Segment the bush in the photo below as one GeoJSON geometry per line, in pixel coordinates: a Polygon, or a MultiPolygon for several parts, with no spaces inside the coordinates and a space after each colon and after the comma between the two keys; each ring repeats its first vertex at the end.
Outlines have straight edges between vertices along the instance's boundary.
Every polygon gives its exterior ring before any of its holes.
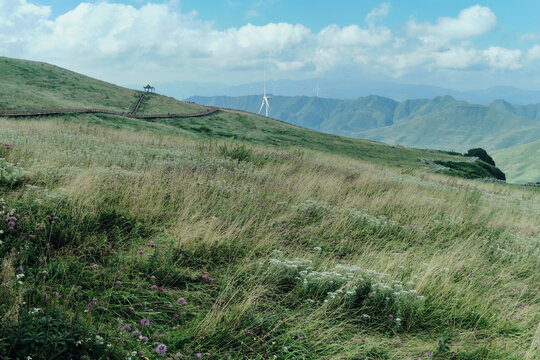
{"type": "Polygon", "coordinates": [[[219,154],[225,157],[231,158],[237,160],[238,162],[242,161],[246,161],[250,159],[253,153],[252,149],[246,147],[245,144],[237,145],[225,143],[219,146],[219,154]]]}
{"type": "Polygon", "coordinates": [[[4,358],[61,359],[122,359],[111,344],[107,344],[101,336],[92,331],[88,324],[81,320],[67,314],[62,310],[53,308],[49,309],[34,308],[29,310],[24,308],[21,312],[19,321],[15,321],[2,325],[0,332],[2,338],[6,340],[7,346],[0,348],[0,357],[4,358]]]}
{"type": "Polygon", "coordinates": [[[471,157],[477,157],[481,160],[493,166],[497,166],[492,158],[484,149],[480,148],[473,148],[466,151],[468,152],[464,154],[464,156],[471,157]]]}

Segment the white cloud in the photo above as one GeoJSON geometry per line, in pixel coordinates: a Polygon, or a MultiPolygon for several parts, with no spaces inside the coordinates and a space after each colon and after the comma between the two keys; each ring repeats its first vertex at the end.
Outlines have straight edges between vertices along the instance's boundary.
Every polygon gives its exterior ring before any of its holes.
{"type": "Polygon", "coordinates": [[[453,39],[461,39],[484,34],[496,27],[497,21],[495,14],[487,7],[476,5],[462,10],[456,18],[448,17],[443,17],[438,19],[436,24],[426,23],[417,23],[414,21],[409,22],[409,31],[420,38],[424,43],[443,44],[453,39]]]}
{"type": "MultiPolygon", "coordinates": [[[[496,25],[496,17],[488,7],[476,6],[465,9],[455,18],[446,17],[438,19],[435,23],[408,23],[408,31],[397,37],[388,27],[375,25],[376,20],[388,14],[391,5],[384,3],[369,12],[365,18],[366,25],[351,24],[347,26],[329,25],[316,33],[302,24],[272,23],[260,26],[250,24],[221,30],[215,29],[212,23],[200,20],[196,12],[184,14],[175,2],[160,4],[147,3],[139,7],[109,2],[82,3],[72,10],[52,19],[50,7],[37,5],[28,0],[0,1],[0,47],[3,55],[44,60],[95,76],[126,83],[149,77],[158,81],[186,79],[205,81],[214,81],[227,73],[233,78],[244,72],[254,69],[258,71],[264,66],[288,73],[311,71],[322,72],[345,66],[357,66],[366,71],[376,71],[387,75],[400,76],[409,72],[443,69],[475,70],[489,68],[508,71],[522,67],[522,51],[493,46],[484,50],[476,48],[465,40],[469,37],[486,33],[496,25]]],[[[540,59],[540,46],[536,45],[527,52],[526,60],[540,59]]]]}
{"type": "Polygon", "coordinates": [[[437,52],[433,54],[433,56],[437,65],[443,68],[456,69],[466,69],[478,64],[483,60],[480,55],[476,49],[470,49],[459,47],[457,48],[452,48],[442,52],[437,52]]]}
{"type": "Polygon", "coordinates": [[[537,44],[533,46],[527,51],[527,59],[530,60],[539,60],[540,58],[540,45],[537,44]]]}
{"type": "Polygon", "coordinates": [[[483,56],[486,58],[487,62],[491,67],[501,69],[518,69],[522,67],[520,61],[523,54],[521,50],[513,50],[500,47],[496,46],[493,46],[483,51],[483,56]]]}
{"type": "Polygon", "coordinates": [[[362,28],[357,25],[351,25],[341,28],[336,25],[331,25],[321,30],[317,36],[319,45],[332,47],[351,46],[381,46],[391,41],[392,37],[391,31],[387,28],[383,27],[371,27],[367,29],[362,28]]]}
{"type": "Polygon", "coordinates": [[[375,8],[368,13],[365,18],[366,23],[372,24],[377,18],[380,18],[386,16],[389,12],[390,8],[390,4],[388,3],[382,3],[379,8],[375,8]]]}

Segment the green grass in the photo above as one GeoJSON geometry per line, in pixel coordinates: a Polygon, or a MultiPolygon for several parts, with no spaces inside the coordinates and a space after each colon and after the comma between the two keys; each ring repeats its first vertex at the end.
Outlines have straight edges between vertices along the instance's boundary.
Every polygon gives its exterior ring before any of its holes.
{"type": "Polygon", "coordinates": [[[540,268],[540,193],[539,189],[480,182],[430,172],[417,158],[461,159],[445,153],[406,149],[322,134],[240,112],[226,111],[208,117],[151,122],[101,115],[90,115],[0,120],[0,217],[0,358],[42,358],[137,359],[141,350],[149,359],[165,359],[181,352],[185,359],[195,359],[198,352],[205,359],[428,359],[537,359],[540,354],[540,299],[538,291],[540,268]],[[157,354],[154,341],[168,346],[166,355],[157,354]]]}
{"type": "Polygon", "coordinates": [[[492,153],[497,165],[507,174],[508,182],[517,183],[531,183],[540,182],[540,140],[524,145],[517,146],[492,153]]]}

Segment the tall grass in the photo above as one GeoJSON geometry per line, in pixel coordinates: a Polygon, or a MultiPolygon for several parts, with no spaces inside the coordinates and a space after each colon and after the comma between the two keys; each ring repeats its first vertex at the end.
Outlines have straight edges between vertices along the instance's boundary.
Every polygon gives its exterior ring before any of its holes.
{"type": "Polygon", "coordinates": [[[213,144],[176,135],[52,121],[0,121],[0,143],[6,144],[0,164],[2,210],[0,255],[2,259],[0,313],[2,317],[0,351],[2,357],[62,358],[62,353],[91,358],[141,358],[173,358],[180,352],[184,358],[231,359],[386,359],[397,358],[484,359],[535,359],[539,357],[540,195],[537,189],[478,182],[355,159],[345,154],[322,153],[312,149],[224,142],[213,144]]]}

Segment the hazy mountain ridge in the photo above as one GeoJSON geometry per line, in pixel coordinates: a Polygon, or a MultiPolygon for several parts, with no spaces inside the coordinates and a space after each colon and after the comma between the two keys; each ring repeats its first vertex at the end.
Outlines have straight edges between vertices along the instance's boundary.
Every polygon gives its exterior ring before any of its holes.
{"type": "MultiPolygon", "coordinates": [[[[472,104],[457,100],[450,96],[443,96],[430,99],[415,99],[398,102],[388,98],[372,95],[351,100],[341,100],[302,96],[292,97],[276,96],[272,98],[270,116],[278,119],[309,128],[344,135],[367,138],[406,146],[439,148],[462,151],[471,146],[482,146],[492,150],[506,148],[535,141],[540,137],[540,104],[516,105],[500,100],[494,101],[487,105],[472,104]]],[[[201,104],[233,108],[253,112],[259,111],[261,96],[254,95],[242,97],[193,97],[188,100],[201,104]]]]}
{"type": "MultiPolygon", "coordinates": [[[[459,100],[486,105],[498,99],[502,99],[513,104],[532,104],[540,102],[540,91],[522,89],[511,86],[495,86],[484,89],[462,91],[430,85],[399,83],[389,80],[385,81],[381,80],[357,78],[353,79],[342,79],[338,78],[328,79],[323,78],[319,79],[293,80],[269,80],[266,85],[267,91],[280,96],[306,96],[311,97],[317,95],[324,98],[345,99],[353,99],[359,97],[364,97],[375,94],[398,101],[403,101],[410,99],[433,98],[439,96],[449,95],[459,100]]],[[[229,96],[233,97],[253,95],[262,91],[263,87],[262,81],[230,86],[218,83],[199,83],[186,81],[182,82],[159,83],[155,84],[159,92],[182,99],[194,96],[229,96]]],[[[139,87],[132,83],[130,87],[139,87]]]]}

